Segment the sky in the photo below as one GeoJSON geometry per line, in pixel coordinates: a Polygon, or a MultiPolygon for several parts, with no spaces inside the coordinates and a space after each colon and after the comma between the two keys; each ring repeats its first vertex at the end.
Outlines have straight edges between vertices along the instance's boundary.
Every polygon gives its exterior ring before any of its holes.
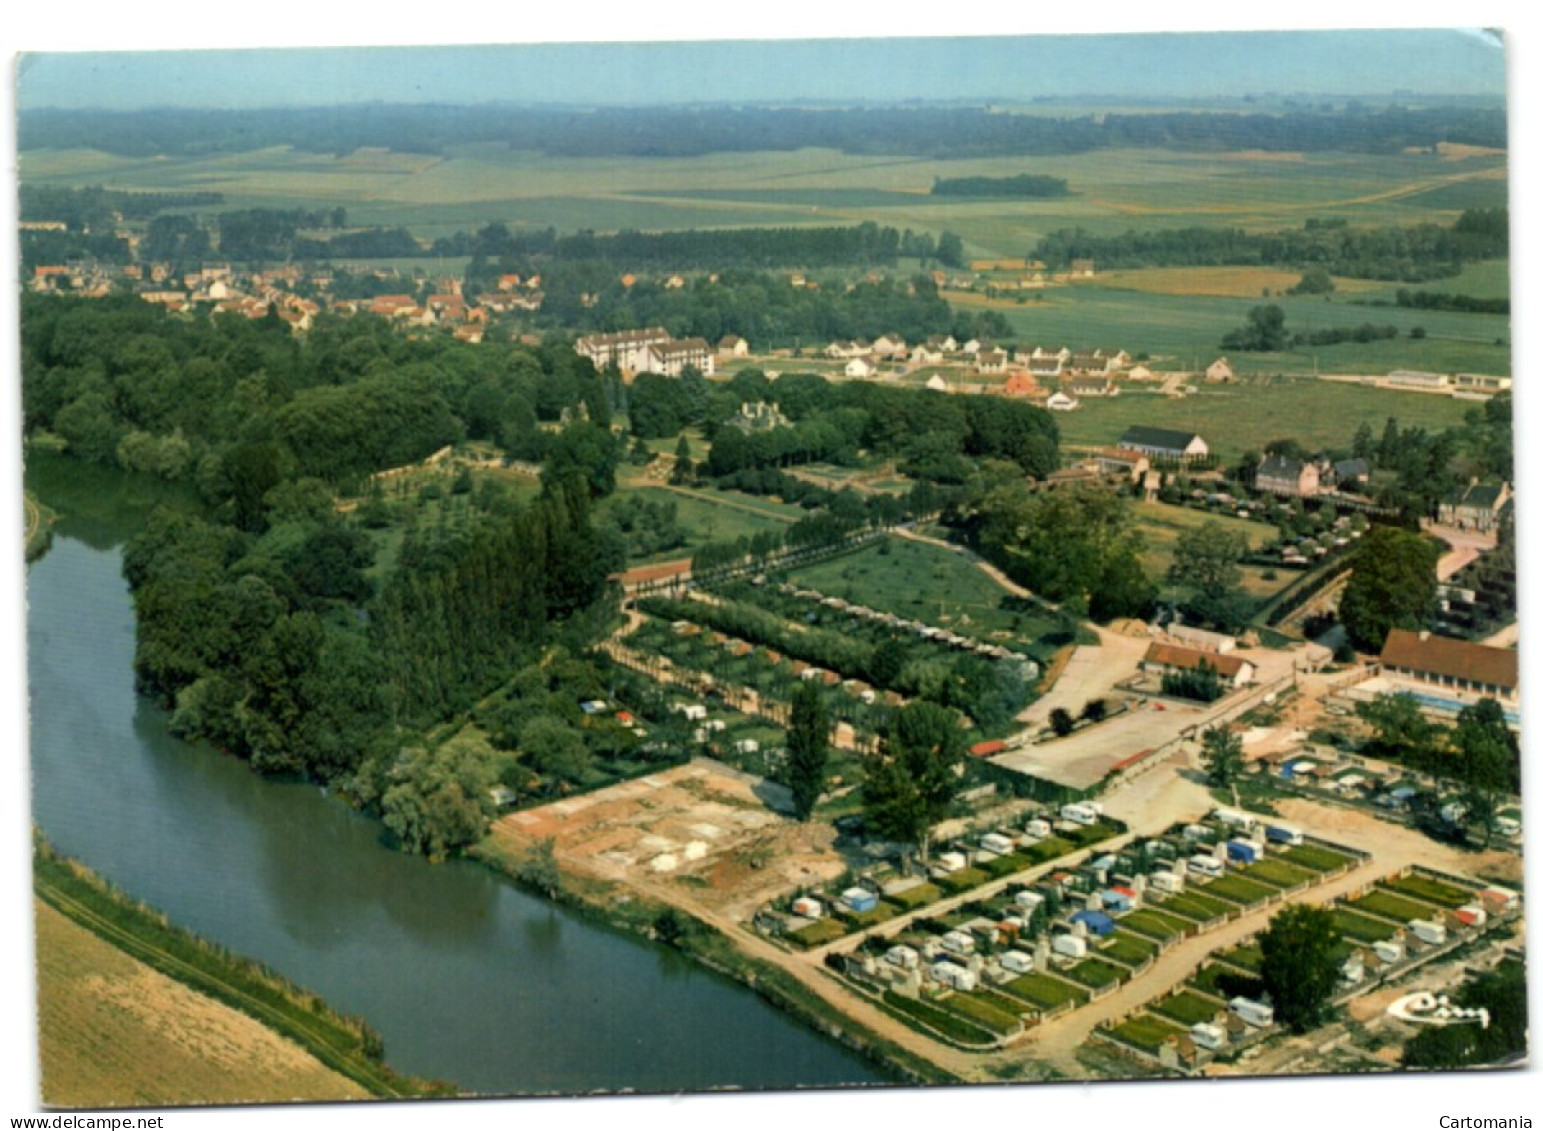
{"type": "Polygon", "coordinates": [[[496,46],[60,52],[25,54],[18,63],[17,101],[21,109],[48,107],[132,109],[153,106],[227,108],[367,102],[652,104],[702,101],[1023,100],[1060,94],[1203,98],[1269,93],[1382,94],[1411,89],[1420,94],[1504,95],[1505,50],[1499,33],[1471,30],[1169,33],[1161,35],[933,37],[810,40],[623,43],[557,43],[496,46]]]}

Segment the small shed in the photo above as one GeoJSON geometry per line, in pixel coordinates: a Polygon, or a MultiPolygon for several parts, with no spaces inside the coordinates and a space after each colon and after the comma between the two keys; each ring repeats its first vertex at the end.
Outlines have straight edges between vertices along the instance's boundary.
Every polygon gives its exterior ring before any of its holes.
{"type": "Polygon", "coordinates": [[[852,912],[861,913],[873,910],[877,906],[878,898],[877,894],[867,889],[859,887],[852,887],[842,893],[841,900],[852,912]]]}

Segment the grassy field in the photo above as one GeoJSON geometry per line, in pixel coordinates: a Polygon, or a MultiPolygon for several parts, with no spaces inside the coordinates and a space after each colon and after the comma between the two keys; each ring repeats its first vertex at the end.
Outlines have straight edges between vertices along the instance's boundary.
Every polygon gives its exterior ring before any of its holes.
{"type": "MultiPolygon", "coordinates": [[[[1257,549],[1278,537],[1277,529],[1270,525],[1158,502],[1134,504],[1137,528],[1142,532],[1145,544],[1142,560],[1148,571],[1156,576],[1165,576],[1172,562],[1175,547],[1183,536],[1209,522],[1247,538],[1251,548],[1257,549]]],[[[1291,582],[1296,576],[1288,571],[1279,571],[1274,579],[1264,577],[1264,570],[1253,566],[1243,566],[1242,588],[1251,597],[1262,599],[1274,595],[1291,582]]]]}
{"type": "Polygon", "coordinates": [[[496,221],[519,227],[599,230],[855,223],[868,220],[914,230],[954,230],[964,238],[969,257],[1021,257],[1040,236],[1059,228],[1080,226],[1095,234],[1218,223],[1255,230],[1298,225],[1310,215],[1372,225],[1452,220],[1462,208],[1506,204],[1504,155],[1445,161],[1433,155],[1310,154],[1298,155],[1117,150],[1033,158],[1033,172],[1068,179],[1072,196],[1040,200],[940,198],[927,195],[935,177],[1012,175],[1026,170],[1023,157],[948,160],[852,155],[817,148],[781,153],[721,153],[697,157],[599,158],[550,157],[491,144],[452,147],[442,157],[363,150],[343,156],[299,153],[280,147],[250,153],[175,159],[122,158],[82,151],[30,151],[20,156],[23,183],[92,184],[143,190],[190,188],[226,193],[221,207],[345,205],[353,224],[406,225],[423,239],[496,221]]]}
{"type": "MultiPolygon", "coordinates": [[[[1276,295],[1296,284],[1302,276],[1300,272],[1272,267],[1220,266],[1216,267],[1180,267],[1109,271],[1098,276],[1105,287],[1151,294],[1186,296],[1211,296],[1258,299],[1266,292],[1276,295]]],[[[1374,281],[1335,277],[1336,293],[1347,297],[1382,293],[1383,285],[1374,281]]]]}
{"type": "Polygon", "coordinates": [[[1052,617],[1002,608],[1005,591],[965,556],[937,546],[891,537],[864,549],[792,571],[787,577],[790,582],[924,623],[952,629],[964,635],[986,638],[1003,631],[1028,642],[1058,627],[1052,617]]]}
{"type": "Polygon", "coordinates": [[[35,900],[39,1034],[43,1103],[66,1107],[164,1106],[269,1101],[325,1101],[366,1098],[366,1090],[251,1018],[149,968],[39,900],[35,900]]]}
{"type": "Polygon", "coordinates": [[[1261,451],[1271,440],[1292,437],[1308,448],[1349,447],[1359,422],[1368,421],[1378,433],[1388,417],[1396,417],[1401,427],[1420,426],[1435,432],[1459,425],[1472,405],[1441,396],[1391,391],[1340,383],[1302,379],[1259,384],[1207,387],[1195,395],[1181,398],[1129,393],[1113,398],[1084,400],[1081,410],[1056,415],[1064,445],[1103,446],[1115,443],[1127,427],[1136,424],[1198,432],[1224,462],[1235,461],[1244,451],[1261,451]]]}

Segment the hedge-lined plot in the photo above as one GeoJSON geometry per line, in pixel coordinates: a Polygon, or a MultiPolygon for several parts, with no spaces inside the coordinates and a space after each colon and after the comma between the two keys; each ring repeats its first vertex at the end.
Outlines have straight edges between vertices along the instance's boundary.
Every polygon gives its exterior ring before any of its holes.
{"type": "Polygon", "coordinates": [[[1188,920],[1147,907],[1136,910],[1122,917],[1119,922],[1121,927],[1161,941],[1180,936],[1194,925],[1188,920]]]}
{"type": "Polygon", "coordinates": [[[1225,1008],[1219,1003],[1189,989],[1148,1007],[1186,1026],[1212,1021],[1217,1012],[1225,1008]]]}
{"type": "Polygon", "coordinates": [[[1317,878],[1318,873],[1305,868],[1296,867],[1279,860],[1265,859],[1248,866],[1240,872],[1246,878],[1260,881],[1284,889],[1293,888],[1301,884],[1314,882],[1317,878]]]}
{"type": "Polygon", "coordinates": [[[1350,908],[1406,923],[1431,916],[1435,909],[1430,906],[1380,890],[1374,890],[1367,894],[1349,901],[1350,908]]]}
{"type": "Polygon", "coordinates": [[[1123,967],[1096,957],[1089,957],[1067,971],[1067,976],[1095,989],[1099,989],[1119,981],[1129,975],[1129,970],[1123,967]]]}
{"type": "Polygon", "coordinates": [[[1136,1014],[1110,1029],[1111,1035],[1154,1055],[1170,1038],[1185,1035],[1186,1030],[1152,1014],[1136,1014]]]}
{"type": "Polygon", "coordinates": [[[1099,956],[1110,958],[1131,966],[1137,966],[1147,961],[1158,951],[1156,945],[1138,935],[1117,931],[1110,938],[1108,945],[1100,947],[1099,956]]]}
{"type": "Polygon", "coordinates": [[[1280,858],[1317,872],[1326,872],[1335,870],[1353,862],[1354,857],[1316,845],[1298,845],[1280,854],[1280,858]]]}
{"type": "Polygon", "coordinates": [[[1250,905],[1261,902],[1278,894],[1278,889],[1265,884],[1249,880],[1240,875],[1234,874],[1215,879],[1204,886],[1204,894],[1216,896],[1241,904],[1250,905]]]}
{"type": "Polygon", "coordinates": [[[1236,910],[1236,905],[1198,893],[1191,891],[1164,899],[1159,906],[1162,911],[1169,911],[1196,921],[1203,922],[1229,914],[1236,910]]]}
{"type": "Polygon", "coordinates": [[[1343,908],[1336,908],[1332,913],[1335,927],[1344,937],[1363,942],[1375,942],[1390,939],[1397,933],[1398,928],[1392,924],[1371,918],[1343,908]]]}
{"type": "Polygon", "coordinates": [[[1043,1010],[1051,1010],[1070,1001],[1077,1006],[1084,1004],[1091,997],[1086,990],[1041,973],[1036,972],[1024,975],[1000,987],[1005,992],[1043,1010]]]}
{"type": "Polygon", "coordinates": [[[1404,877],[1381,881],[1378,886],[1391,892],[1449,908],[1457,908],[1473,901],[1474,895],[1472,891],[1417,874],[1412,874],[1404,877]]]}

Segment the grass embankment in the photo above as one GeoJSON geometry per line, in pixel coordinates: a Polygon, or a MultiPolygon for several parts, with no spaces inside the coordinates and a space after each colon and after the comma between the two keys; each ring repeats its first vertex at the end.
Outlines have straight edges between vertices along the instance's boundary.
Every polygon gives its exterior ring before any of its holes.
{"type": "Polygon", "coordinates": [[[54,511],[43,505],[29,492],[24,492],[25,543],[25,561],[30,562],[43,555],[51,545],[53,524],[57,517],[54,511]]]}
{"type": "Polygon", "coordinates": [[[529,890],[567,905],[588,919],[673,948],[692,957],[710,969],[741,982],[774,1005],[881,1066],[909,1084],[942,1084],[959,1082],[951,1073],[878,1035],[828,1003],[792,975],[777,966],[752,957],[740,950],[728,936],[689,913],[601,880],[569,872],[563,873],[557,891],[533,890],[520,878],[522,859],[488,838],[471,848],[469,855],[529,890]]]}
{"type": "Polygon", "coordinates": [[[363,1087],[328,1068],[309,1053],[256,1020],[155,971],[34,896],[40,1083],[41,1101],[48,1106],[91,1109],[270,1102],[326,1102],[369,1098],[363,1087]]]}
{"type": "Polygon", "coordinates": [[[253,1018],[302,1047],[324,1065],[357,1084],[372,1096],[395,1098],[454,1094],[450,1085],[416,1080],[393,1072],[382,1063],[383,1049],[380,1039],[363,1021],[338,1015],[320,999],[258,963],[237,956],[170,923],[160,913],[123,895],[78,863],[61,857],[39,837],[34,852],[34,892],[44,903],[124,953],[156,971],[253,1018]]]}

